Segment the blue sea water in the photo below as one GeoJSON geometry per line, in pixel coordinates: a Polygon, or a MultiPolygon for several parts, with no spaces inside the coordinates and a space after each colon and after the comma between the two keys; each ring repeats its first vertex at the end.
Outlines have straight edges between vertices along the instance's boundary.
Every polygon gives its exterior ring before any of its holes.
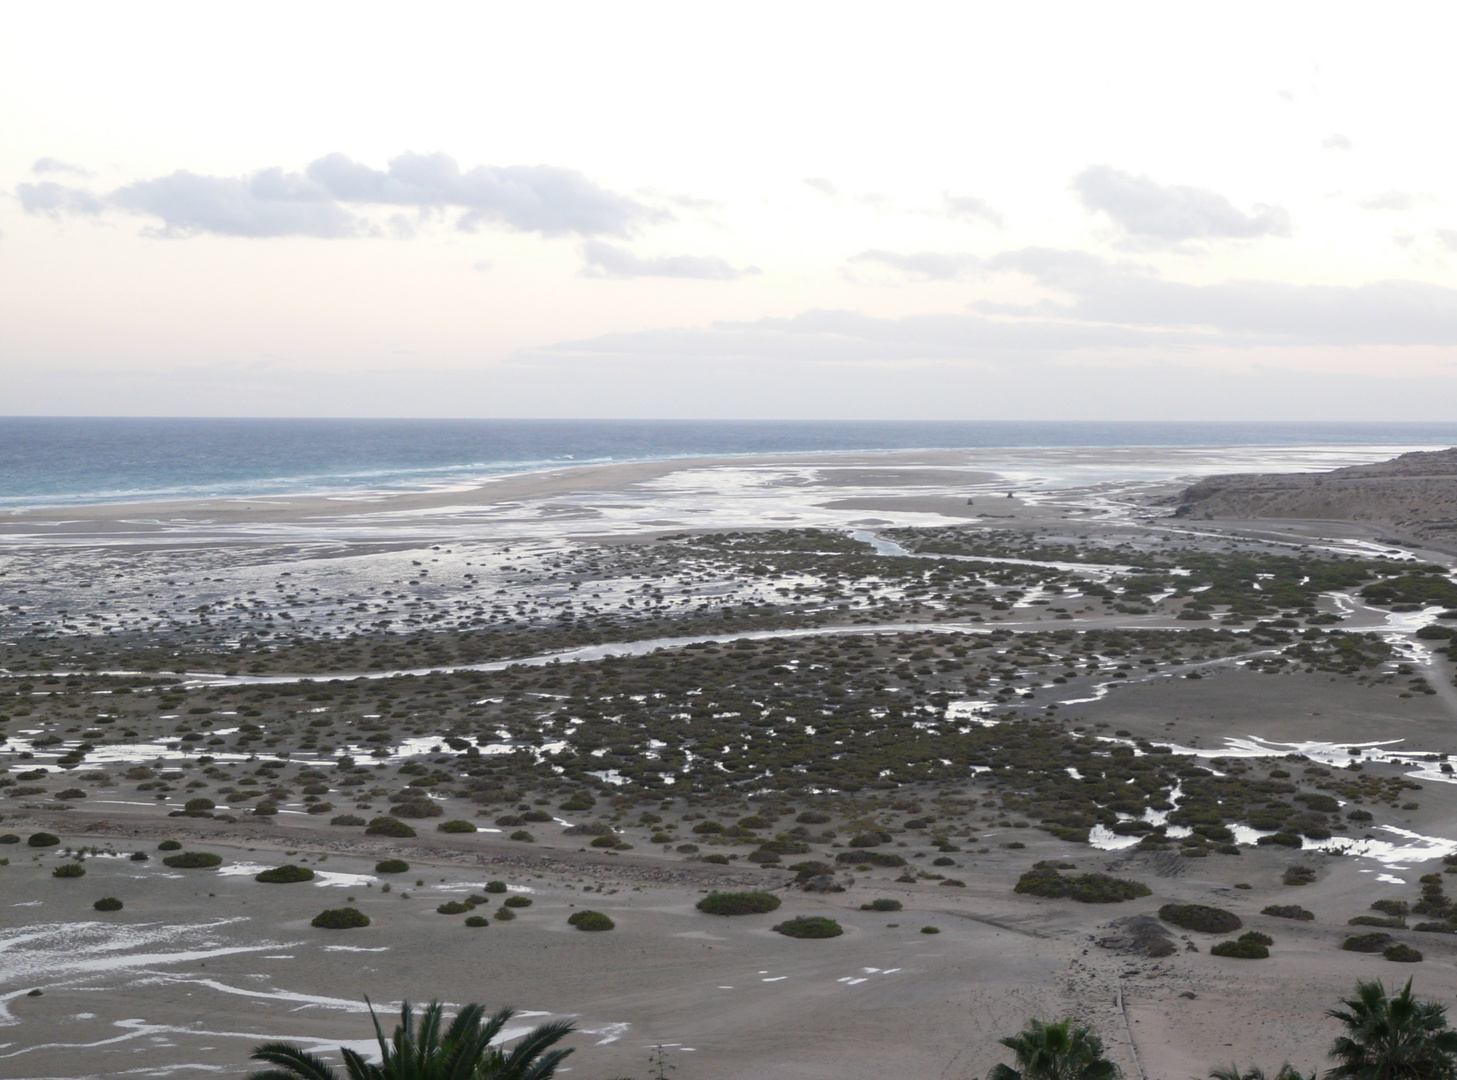
{"type": "Polygon", "coordinates": [[[741,421],[419,420],[103,418],[0,417],[0,507],[330,492],[356,490],[398,491],[459,484],[481,477],[578,465],[730,455],[947,448],[1457,445],[1457,423],[1366,423],[741,421]]]}

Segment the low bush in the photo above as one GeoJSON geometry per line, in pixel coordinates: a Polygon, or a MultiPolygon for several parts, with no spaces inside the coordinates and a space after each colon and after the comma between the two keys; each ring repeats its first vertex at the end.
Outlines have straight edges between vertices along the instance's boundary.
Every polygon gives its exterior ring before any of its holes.
{"type": "Polygon", "coordinates": [[[513,921],[516,917],[515,912],[509,908],[503,906],[494,913],[494,918],[498,921],[513,921]]]}
{"type": "Polygon", "coordinates": [[[1208,933],[1229,933],[1241,928],[1242,922],[1238,916],[1231,912],[1211,906],[1194,904],[1183,905],[1167,904],[1159,909],[1158,916],[1163,921],[1184,929],[1208,933]]]}
{"type": "Polygon", "coordinates": [[[1242,942],[1250,941],[1268,947],[1274,945],[1274,939],[1268,935],[1258,931],[1249,931],[1239,936],[1238,940],[1242,942]]]}
{"type": "Polygon", "coordinates": [[[514,895],[509,897],[503,902],[507,907],[516,908],[526,908],[532,906],[533,900],[529,897],[521,895],[514,895]]]}
{"type": "Polygon", "coordinates": [[[595,800],[590,796],[584,793],[575,793],[560,805],[561,811],[572,812],[587,811],[592,809],[595,805],[595,800]]]}
{"type": "Polygon", "coordinates": [[[862,905],[860,910],[883,912],[893,912],[902,910],[903,906],[901,901],[893,899],[881,898],[862,905]]]}
{"type": "Polygon", "coordinates": [[[534,842],[534,836],[526,830],[518,830],[510,834],[510,839],[514,841],[521,842],[530,843],[534,842]]]}
{"type": "Polygon", "coordinates": [[[848,846],[852,848],[870,848],[891,842],[891,835],[882,831],[868,831],[854,836],[848,842],[848,846]]]}
{"type": "Polygon", "coordinates": [[[502,881],[496,881],[494,880],[487,883],[484,887],[484,891],[489,894],[499,894],[507,892],[507,884],[502,881]]]}
{"type": "Polygon", "coordinates": [[[1039,863],[1022,875],[1014,889],[1017,893],[1049,898],[1066,898],[1085,903],[1115,903],[1151,895],[1151,890],[1141,883],[1130,879],[1122,879],[1099,873],[1091,873],[1070,877],[1063,876],[1055,866],[1047,863],[1039,863]]]}
{"type": "Polygon", "coordinates": [[[942,931],[937,927],[928,925],[921,928],[920,933],[925,934],[938,934],[942,931]]]}
{"type": "Polygon", "coordinates": [[[46,832],[38,832],[31,835],[27,840],[28,847],[39,848],[55,846],[60,845],[60,838],[54,834],[46,832]]]}
{"type": "Polygon", "coordinates": [[[0,836],[0,844],[20,844],[21,838],[18,834],[12,833],[7,833],[0,836]]]}
{"type": "Polygon", "coordinates": [[[130,856],[130,861],[137,862],[144,862],[149,861],[150,856],[146,852],[140,851],[135,851],[130,856]]]}
{"type": "Polygon", "coordinates": [[[1342,950],[1366,953],[1375,953],[1383,950],[1394,941],[1390,934],[1377,932],[1368,934],[1353,936],[1346,938],[1342,945],[1342,950]]]}
{"type": "Polygon", "coordinates": [[[1379,911],[1391,917],[1405,917],[1409,912],[1410,908],[1407,902],[1395,899],[1381,899],[1373,902],[1370,906],[1372,910],[1379,911]]]}
{"type": "Polygon", "coordinates": [[[795,938],[814,939],[831,938],[840,936],[844,930],[836,920],[822,916],[800,916],[774,926],[773,930],[781,934],[795,938]]]}
{"type": "Polygon", "coordinates": [[[615,926],[613,920],[605,914],[594,910],[585,910],[574,913],[567,922],[578,930],[591,932],[612,930],[615,926]]]}
{"type": "Polygon", "coordinates": [[[313,880],[316,873],[311,869],[293,864],[286,865],[268,869],[255,875],[255,881],[266,883],[298,883],[313,880]]]}
{"type": "Polygon", "coordinates": [[[1315,918],[1312,912],[1297,905],[1273,905],[1263,908],[1261,914],[1270,916],[1303,921],[1311,921],[1315,918]]]}
{"type": "Polygon", "coordinates": [[[158,845],[158,850],[167,851],[179,850],[183,847],[180,841],[172,839],[162,841],[158,845]]]}
{"type": "Polygon", "coordinates": [[[410,868],[409,864],[405,861],[400,859],[386,859],[376,863],[375,868],[375,872],[379,874],[395,874],[408,872],[410,868]]]}
{"type": "Polygon", "coordinates": [[[342,814],[330,819],[330,824],[334,826],[349,827],[355,827],[367,825],[367,820],[357,815],[349,814],[342,814]]]}
{"type": "Polygon", "coordinates": [[[189,813],[194,813],[210,811],[216,809],[216,804],[213,800],[203,797],[198,797],[187,800],[184,806],[184,810],[189,813]]]}
{"type": "Polygon", "coordinates": [[[183,852],[176,855],[169,856],[163,859],[164,865],[173,868],[193,869],[198,868],[215,868],[221,865],[223,861],[221,856],[206,852],[183,852]]]}
{"type": "Polygon", "coordinates": [[[1450,934],[1457,933],[1457,927],[1451,923],[1443,922],[1421,922],[1412,927],[1415,931],[1425,932],[1446,933],[1450,934]]]}
{"type": "Polygon", "coordinates": [[[52,872],[52,876],[58,878],[78,878],[83,876],[87,873],[85,869],[79,862],[67,862],[55,867],[52,872]]]}
{"type": "Polygon", "coordinates": [[[1397,917],[1369,916],[1357,916],[1348,920],[1348,925],[1355,926],[1368,926],[1392,929],[1402,929],[1406,927],[1405,919],[1397,917]]]}
{"type": "Polygon", "coordinates": [[[388,816],[379,816],[370,820],[365,834],[398,838],[411,838],[417,835],[413,828],[394,817],[388,816]]]}
{"type": "Polygon", "coordinates": [[[123,902],[119,899],[112,897],[104,897],[96,901],[93,905],[94,910],[102,912],[108,912],[122,910],[123,906],[123,902]]]}
{"type": "Polygon", "coordinates": [[[478,915],[471,915],[464,920],[464,924],[468,927],[477,928],[489,927],[490,921],[487,917],[478,915]]]}
{"type": "Polygon", "coordinates": [[[618,842],[615,836],[611,835],[601,835],[593,838],[590,842],[590,846],[596,848],[613,848],[618,842]]]}
{"type": "Polygon", "coordinates": [[[340,908],[324,910],[311,921],[311,925],[317,928],[332,929],[343,929],[370,926],[370,918],[352,906],[340,908]]]}
{"type": "Polygon", "coordinates": [[[422,800],[413,800],[390,806],[390,814],[397,818],[424,819],[444,816],[443,808],[435,803],[422,800]]]}
{"type": "Polygon", "coordinates": [[[545,823],[553,820],[552,815],[544,810],[533,810],[525,812],[521,816],[523,821],[527,823],[545,823]]]}
{"type": "Polygon", "coordinates": [[[477,827],[471,822],[460,819],[455,819],[439,823],[436,827],[438,831],[445,833],[473,833],[477,831],[477,827]]]}
{"type": "Polygon", "coordinates": [[[439,905],[436,909],[438,913],[445,915],[452,915],[463,914],[472,910],[474,905],[458,901],[448,901],[439,905]]]}
{"type": "Polygon", "coordinates": [[[1403,943],[1395,943],[1385,948],[1382,953],[1383,957],[1389,961],[1406,963],[1421,962],[1424,955],[1418,950],[1403,943]]]}
{"type": "Polygon", "coordinates": [[[831,819],[829,815],[815,811],[806,811],[799,814],[795,819],[798,824],[808,825],[823,824],[829,823],[831,819]]]}
{"type": "Polygon", "coordinates": [[[1293,887],[1300,887],[1314,882],[1317,877],[1316,871],[1311,867],[1301,866],[1293,866],[1286,869],[1282,878],[1283,884],[1293,887]]]}
{"type": "Polygon", "coordinates": [[[712,915],[731,916],[758,914],[772,912],[781,906],[780,898],[772,894],[760,891],[746,892],[712,892],[698,902],[696,906],[699,911],[712,915]]]}
{"type": "Polygon", "coordinates": [[[905,859],[893,853],[863,849],[851,851],[843,851],[836,854],[836,862],[850,864],[861,864],[884,867],[898,867],[906,865],[905,859]]]}
{"type": "Polygon", "coordinates": [[[1269,957],[1269,951],[1267,946],[1256,941],[1240,939],[1223,941],[1214,944],[1209,950],[1211,955],[1243,959],[1264,959],[1269,957]]]}

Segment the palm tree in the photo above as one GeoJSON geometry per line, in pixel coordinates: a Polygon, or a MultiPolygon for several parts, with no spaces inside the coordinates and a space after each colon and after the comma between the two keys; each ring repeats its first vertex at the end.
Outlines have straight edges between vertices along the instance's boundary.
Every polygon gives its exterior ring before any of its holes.
{"type": "Polygon", "coordinates": [[[1105,1058],[1102,1041],[1088,1026],[1074,1026],[1070,1017],[1054,1024],[1032,1019],[1022,1033],[1000,1039],[1001,1044],[1013,1050],[1018,1069],[1000,1063],[988,1074],[988,1080],[1116,1080],[1121,1074],[1119,1067],[1105,1058]]]}
{"type": "MultiPolygon", "coordinates": [[[[568,1020],[538,1025],[521,1038],[510,1050],[492,1045],[515,1012],[507,1007],[486,1018],[484,1005],[468,1004],[445,1026],[444,1006],[433,1000],[417,1019],[408,1001],[401,1006],[401,1020],[387,1041],[371,1003],[370,1009],[382,1060],[374,1065],[352,1049],[340,1047],[347,1080],[551,1080],[561,1060],[574,1051],[569,1048],[551,1049],[574,1028],[568,1020]]],[[[340,1080],[340,1076],[324,1059],[286,1043],[274,1042],[257,1046],[250,1057],[273,1067],[250,1074],[247,1080],[340,1080]]]]}
{"type": "MultiPolygon", "coordinates": [[[[1267,1076],[1261,1068],[1253,1067],[1242,1072],[1235,1063],[1230,1066],[1217,1068],[1210,1071],[1209,1076],[1210,1080],[1267,1080],[1267,1076]]],[[[1274,1080],[1316,1080],[1317,1070],[1313,1070],[1308,1078],[1285,1062],[1274,1076],[1274,1080]]]]}
{"type": "Polygon", "coordinates": [[[1341,1022],[1347,1031],[1333,1042],[1329,1054],[1338,1064],[1324,1075],[1330,1080],[1446,1080],[1456,1076],[1457,1032],[1448,1027],[1445,1007],[1436,1002],[1413,999],[1410,978],[1401,992],[1391,996],[1380,981],[1357,981],[1355,996],[1340,1000],[1345,1009],[1328,1010],[1327,1015],[1341,1022]]]}

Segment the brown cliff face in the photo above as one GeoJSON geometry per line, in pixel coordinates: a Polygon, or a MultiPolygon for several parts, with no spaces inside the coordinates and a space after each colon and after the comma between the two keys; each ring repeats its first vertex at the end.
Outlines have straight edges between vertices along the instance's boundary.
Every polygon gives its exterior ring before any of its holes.
{"type": "Polygon", "coordinates": [[[1343,468],[1324,473],[1280,474],[1234,474],[1208,477],[1186,489],[1178,498],[1181,516],[1199,519],[1308,519],[1361,521],[1386,525],[1414,536],[1437,540],[1457,541],[1457,447],[1441,451],[1408,453],[1386,462],[1343,468]]]}

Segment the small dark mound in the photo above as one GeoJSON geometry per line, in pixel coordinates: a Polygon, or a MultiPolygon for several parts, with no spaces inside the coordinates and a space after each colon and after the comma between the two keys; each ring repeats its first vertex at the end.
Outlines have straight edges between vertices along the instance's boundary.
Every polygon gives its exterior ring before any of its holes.
{"type": "Polygon", "coordinates": [[[477,928],[489,927],[490,921],[487,917],[478,915],[473,915],[468,917],[464,920],[464,924],[468,927],[477,928]]]}
{"type": "Polygon", "coordinates": [[[1157,958],[1172,955],[1176,950],[1175,944],[1162,923],[1148,915],[1133,915],[1114,920],[1109,924],[1110,934],[1097,940],[1099,947],[1126,954],[1157,958]]]}
{"type": "Polygon", "coordinates": [[[461,819],[455,819],[437,824],[437,831],[445,833],[473,833],[477,831],[477,827],[471,822],[461,819]]]}
{"type": "Polygon", "coordinates": [[[902,910],[903,906],[902,902],[894,899],[880,898],[860,906],[862,911],[893,912],[902,910]]]}
{"type": "Polygon", "coordinates": [[[1242,920],[1232,912],[1210,906],[1194,904],[1183,905],[1167,904],[1159,909],[1158,916],[1163,921],[1184,929],[1210,933],[1229,933],[1242,928],[1242,920]]]}
{"type": "Polygon", "coordinates": [[[54,868],[52,872],[52,876],[58,878],[78,878],[83,876],[87,873],[85,869],[80,863],[74,862],[67,862],[54,868]]]}
{"type": "Polygon", "coordinates": [[[836,920],[822,916],[801,916],[773,926],[773,930],[786,936],[807,939],[820,939],[837,937],[843,933],[843,929],[836,920]]]}
{"type": "Polygon", "coordinates": [[[341,814],[330,819],[330,824],[334,826],[349,827],[355,827],[367,825],[366,819],[357,815],[349,814],[341,814]]]}
{"type": "Polygon", "coordinates": [[[104,897],[96,901],[93,905],[94,910],[102,912],[108,912],[122,910],[123,906],[123,902],[119,899],[112,897],[104,897]]]}
{"type": "Polygon", "coordinates": [[[1421,962],[1424,958],[1420,951],[1403,943],[1395,943],[1385,948],[1382,953],[1383,957],[1389,961],[1405,963],[1421,962]]]}
{"type": "Polygon", "coordinates": [[[533,904],[533,900],[528,897],[519,895],[515,895],[509,897],[503,902],[505,906],[513,908],[524,908],[529,907],[533,904]]]}
{"type": "Polygon", "coordinates": [[[416,836],[415,829],[394,817],[386,816],[378,816],[370,821],[366,831],[366,835],[373,835],[397,838],[410,838],[416,836]]]}
{"type": "Polygon", "coordinates": [[[21,838],[18,834],[12,833],[7,833],[0,836],[0,844],[20,844],[21,838]]]}
{"type": "Polygon", "coordinates": [[[1129,879],[1122,879],[1099,873],[1091,873],[1065,878],[1055,866],[1043,861],[1022,875],[1014,889],[1018,893],[1048,898],[1068,898],[1085,903],[1115,903],[1151,895],[1151,890],[1140,882],[1129,879]]]}
{"type": "Polygon", "coordinates": [[[375,867],[375,872],[381,874],[388,874],[405,873],[410,869],[409,865],[406,861],[399,859],[386,859],[377,863],[375,867]]]}
{"type": "Polygon", "coordinates": [[[206,852],[183,852],[176,855],[169,856],[163,859],[164,865],[173,868],[191,869],[196,868],[215,868],[221,865],[223,861],[221,856],[206,852]]]}
{"type": "Polygon", "coordinates": [[[605,914],[594,910],[585,910],[574,913],[567,922],[578,930],[591,932],[600,931],[608,931],[615,928],[615,924],[612,919],[605,914]]]}
{"type": "Polygon", "coordinates": [[[1315,918],[1312,912],[1297,905],[1273,905],[1263,908],[1261,914],[1276,917],[1304,921],[1311,921],[1315,918]]]}
{"type": "Polygon", "coordinates": [[[173,839],[165,840],[158,844],[158,850],[167,851],[179,850],[183,847],[180,841],[173,839]]]}
{"type": "Polygon", "coordinates": [[[410,800],[390,807],[390,814],[397,818],[424,819],[444,816],[443,808],[435,803],[422,800],[410,800]]]}
{"type": "Polygon", "coordinates": [[[1381,952],[1394,941],[1393,937],[1389,934],[1377,932],[1368,934],[1352,936],[1345,939],[1342,945],[1342,950],[1366,953],[1381,952]]]}
{"type": "Polygon", "coordinates": [[[369,926],[371,921],[367,915],[352,907],[341,908],[324,910],[311,921],[311,925],[317,928],[334,929],[343,929],[369,926]]]}
{"type": "Polygon", "coordinates": [[[1240,939],[1223,941],[1217,943],[1210,948],[1211,955],[1241,959],[1264,959],[1269,957],[1269,951],[1267,946],[1256,941],[1240,939]]]}
{"type": "Polygon", "coordinates": [[[901,856],[888,852],[864,849],[859,849],[852,851],[843,851],[836,854],[836,862],[850,864],[861,864],[884,867],[898,867],[907,865],[905,859],[901,856]]]}
{"type": "Polygon", "coordinates": [[[498,894],[505,893],[508,887],[506,882],[494,880],[487,883],[484,887],[484,891],[489,894],[498,894]]]}
{"type": "Polygon", "coordinates": [[[699,911],[712,915],[731,916],[757,914],[772,912],[781,906],[781,899],[767,892],[753,891],[749,892],[712,892],[698,902],[696,906],[699,911]]]}
{"type": "Polygon", "coordinates": [[[448,901],[439,905],[436,909],[438,913],[445,915],[452,915],[463,914],[471,910],[474,905],[458,901],[448,901]]]}
{"type": "Polygon", "coordinates": [[[1238,940],[1242,942],[1253,942],[1268,947],[1273,946],[1274,940],[1271,936],[1258,931],[1249,931],[1239,936],[1238,940]]]}
{"type": "Polygon", "coordinates": [[[266,883],[296,883],[314,880],[315,874],[312,869],[291,864],[285,865],[263,871],[254,876],[256,881],[266,883]]]}
{"type": "Polygon", "coordinates": [[[38,832],[31,835],[27,841],[28,846],[35,848],[40,848],[60,845],[60,838],[54,834],[46,832],[38,832]]]}

